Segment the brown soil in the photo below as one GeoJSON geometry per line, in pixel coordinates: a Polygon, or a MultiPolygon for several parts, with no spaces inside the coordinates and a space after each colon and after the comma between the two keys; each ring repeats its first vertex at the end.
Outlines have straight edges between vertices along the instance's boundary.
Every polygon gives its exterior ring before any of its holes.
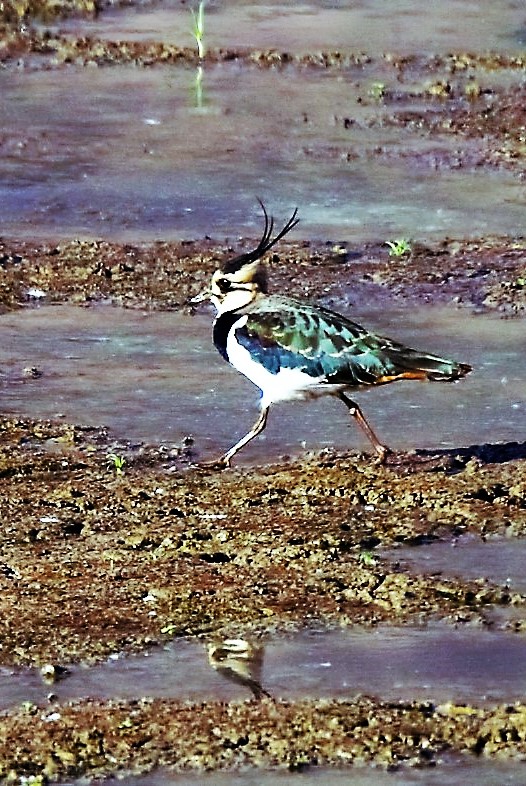
{"type": "MultiPolygon", "coordinates": [[[[371,303],[394,299],[432,303],[454,303],[460,306],[490,309],[509,314],[522,314],[526,304],[526,237],[486,237],[475,240],[448,239],[427,245],[415,243],[411,253],[397,258],[389,255],[385,243],[355,248],[347,244],[293,243],[282,242],[279,253],[270,260],[272,286],[275,291],[284,291],[342,309],[361,300],[371,303]]],[[[234,250],[234,246],[215,244],[211,241],[154,244],[141,246],[113,244],[105,241],[78,241],[47,243],[12,240],[0,237],[0,309],[18,308],[34,303],[29,290],[36,287],[45,293],[47,303],[68,302],[84,305],[100,301],[126,307],[176,310],[190,307],[189,300],[207,286],[212,273],[234,250]]],[[[246,248],[253,246],[253,240],[246,240],[246,248]]],[[[243,247],[236,243],[236,252],[243,247]]]]}
{"type": "Polygon", "coordinates": [[[97,776],[121,770],[146,771],[159,765],[185,770],[235,769],[248,766],[287,768],[292,771],[301,771],[311,766],[359,766],[369,762],[396,770],[402,764],[422,767],[435,764],[444,750],[502,757],[526,753],[526,709],[522,706],[503,706],[488,710],[452,705],[385,703],[362,697],[352,702],[328,701],[290,703],[265,699],[261,702],[191,705],[164,700],[144,700],[132,703],[91,701],[44,711],[28,708],[11,714],[0,729],[0,747],[9,750],[3,769],[7,782],[19,783],[19,775],[48,777],[53,780],[86,772],[97,776]]]}
{"type": "MultiPolygon", "coordinates": [[[[440,618],[456,623],[492,624],[495,605],[524,607],[525,598],[489,583],[404,574],[395,563],[369,556],[374,546],[468,533],[526,535],[526,443],[479,445],[441,453],[392,456],[385,467],[375,466],[369,456],[320,454],[293,462],[220,473],[195,469],[190,446],[119,446],[106,431],[21,418],[0,418],[1,533],[0,614],[2,632],[0,664],[24,666],[100,660],[113,652],[138,650],[177,636],[257,635],[318,622],[340,625],[412,622],[440,618]],[[114,451],[126,459],[122,474],[107,456],[114,451]],[[143,598],[154,596],[156,617],[143,598]]],[[[519,757],[525,755],[526,708],[522,705],[489,709],[384,703],[363,698],[354,702],[310,701],[291,703],[272,701],[191,706],[169,701],[92,702],[8,711],[0,720],[0,776],[17,783],[21,776],[55,779],[127,770],[144,771],[161,764],[182,768],[234,768],[244,764],[301,768],[310,764],[376,762],[386,765],[432,763],[443,749],[519,757]]],[[[442,302],[520,315],[526,304],[526,240],[522,237],[488,237],[477,240],[446,240],[395,259],[379,244],[360,248],[309,243],[284,243],[272,264],[273,287],[343,309],[356,299],[442,302]]],[[[68,301],[84,307],[102,300],[122,308],[188,309],[188,299],[202,289],[230,247],[210,242],[125,246],[103,242],[35,242],[4,239],[0,243],[0,304],[4,310],[31,306],[31,288],[44,290],[46,302],[68,301]]],[[[395,94],[382,95],[381,122],[420,123],[432,134],[438,131],[488,139],[481,164],[510,166],[520,177],[524,127],[524,87],[491,92],[491,110],[481,117],[479,102],[489,97],[460,81],[464,67],[523,69],[519,60],[461,55],[422,61],[390,59],[389,68],[450,75],[419,95],[419,116],[397,113],[395,94]]],[[[4,3],[4,28],[0,54],[6,68],[32,52],[53,59],[53,63],[176,62],[196,59],[188,49],[169,52],[162,46],[59,39],[18,29],[31,7],[4,3]]],[[[237,58],[258,65],[349,67],[358,57],[332,53],[301,58],[273,53],[211,52],[208,58],[237,58]]],[[[517,621],[508,635],[521,635],[525,622],[517,621]]]]}
{"type": "Polygon", "coordinates": [[[124,473],[119,475],[108,456],[115,446],[100,432],[39,422],[3,419],[0,461],[3,488],[1,544],[4,562],[0,608],[5,632],[1,655],[2,663],[30,664],[100,658],[120,649],[136,649],[169,636],[256,630],[266,631],[315,620],[344,624],[407,621],[440,615],[452,620],[485,620],[488,604],[523,604],[523,599],[484,581],[468,582],[407,575],[385,561],[363,562],[362,553],[374,546],[464,532],[524,534],[526,526],[526,470],[521,459],[494,463],[507,458],[506,448],[476,448],[442,456],[397,456],[385,467],[375,467],[367,457],[319,456],[289,464],[219,473],[190,468],[183,452],[158,448],[118,449],[126,461],[124,473]],[[143,597],[155,595],[157,615],[152,619],[143,597]]]}

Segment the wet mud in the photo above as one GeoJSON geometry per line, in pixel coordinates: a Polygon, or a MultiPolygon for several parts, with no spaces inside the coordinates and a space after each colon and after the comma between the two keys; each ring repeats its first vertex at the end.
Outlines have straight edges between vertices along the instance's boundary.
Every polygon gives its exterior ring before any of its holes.
{"type": "Polygon", "coordinates": [[[166,636],[274,630],[315,620],[338,624],[419,621],[436,615],[483,624],[490,604],[523,604],[522,596],[487,582],[410,576],[383,560],[364,560],[362,555],[379,544],[415,541],[462,532],[523,534],[526,522],[522,460],[499,462],[484,461],[485,447],[443,456],[401,456],[384,468],[372,467],[370,457],[318,456],[291,464],[214,473],[190,467],[187,447],[168,446],[127,448],[89,430],[21,420],[2,421],[3,548],[4,564],[2,607],[6,634],[1,654],[5,663],[27,664],[107,657],[112,652],[159,642],[166,636]],[[117,454],[126,461],[119,474],[110,456],[117,454]],[[154,595],[154,614],[147,598],[154,595]]]}
{"type": "Polygon", "coordinates": [[[396,703],[384,704],[363,697],[351,702],[323,701],[290,703],[265,699],[258,703],[183,705],[168,701],[145,700],[132,703],[112,702],[105,704],[92,702],[42,711],[31,708],[11,714],[0,733],[0,745],[14,739],[24,740],[23,746],[6,764],[17,761],[16,773],[25,757],[27,775],[45,772],[50,778],[88,772],[102,775],[122,760],[130,771],[148,770],[159,764],[181,770],[239,769],[247,766],[288,768],[299,773],[310,767],[372,763],[395,769],[402,765],[430,766],[446,751],[505,756],[511,752],[524,754],[525,709],[519,706],[502,706],[489,711],[464,706],[396,703]]]}
{"type": "MultiPolygon", "coordinates": [[[[395,544],[417,545],[461,535],[522,537],[526,535],[526,444],[518,433],[517,441],[394,454],[384,467],[375,465],[368,454],[324,452],[293,460],[216,472],[196,468],[200,448],[189,441],[148,445],[118,440],[106,429],[5,415],[0,418],[0,555],[0,664],[15,669],[32,666],[54,674],[77,662],[90,663],[160,645],[177,637],[258,639],[312,625],[334,627],[418,624],[440,619],[451,625],[502,628],[510,636],[524,636],[526,596],[502,583],[405,570],[396,559],[374,553],[395,544]]],[[[182,770],[236,769],[245,766],[303,769],[310,766],[374,763],[387,767],[436,765],[444,750],[522,760],[526,752],[526,709],[523,703],[491,707],[384,702],[379,699],[283,701],[255,693],[251,701],[191,704],[172,700],[89,700],[12,708],[0,716],[0,777],[14,783],[147,771],[163,765],[182,770]]],[[[398,90],[383,82],[368,97],[379,124],[419,129],[432,140],[445,136],[473,140],[470,157],[411,152],[417,166],[504,168],[524,178],[524,87],[516,77],[526,65],[520,56],[479,54],[393,57],[335,52],[301,53],[210,49],[206,62],[238,61],[242,67],[345,69],[368,68],[410,85],[398,90]]],[[[464,237],[414,244],[410,253],[393,258],[383,243],[284,242],[270,262],[273,287],[345,310],[357,296],[377,305],[389,302],[447,304],[520,318],[526,305],[526,241],[519,226],[515,236],[464,237]]],[[[32,239],[0,239],[0,304],[3,311],[66,301],[82,308],[102,302],[116,307],[191,311],[190,302],[234,244],[207,240],[127,245],[97,240],[32,239]]],[[[4,69],[198,64],[194,50],[157,43],[106,41],[37,30],[30,23],[36,11],[31,4],[3,3],[0,60],[4,69]]],[[[44,19],[71,9],[54,4],[36,10],[44,19]]],[[[351,146],[322,154],[354,156],[351,146]]],[[[20,140],[1,138],[4,151],[20,140]]],[[[388,156],[381,146],[366,155],[388,156]]],[[[236,250],[252,244],[247,239],[235,243],[236,250]]]]}
{"type": "MultiPolygon", "coordinates": [[[[331,307],[343,309],[361,298],[375,306],[390,301],[451,304],[515,315],[522,314],[526,304],[526,239],[519,235],[515,237],[487,237],[473,240],[447,239],[436,242],[414,244],[410,254],[397,258],[390,255],[384,243],[361,244],[306,241],[299,243],[282,242],[280,249],[269,262],[273,289],[323,302],[331,307]]],[[[3,310],[44,303],[67,302],[82,305],[99,302],[126,307],[191,311],[190,299],[206,287],[213,272],[236,249],[250,248],[254,239],[220,245],[213,241],[158,242],[150,244],[119,244],[106,241],[75,240],[51,243],[0,238],[0,306],[3,310]]]]}

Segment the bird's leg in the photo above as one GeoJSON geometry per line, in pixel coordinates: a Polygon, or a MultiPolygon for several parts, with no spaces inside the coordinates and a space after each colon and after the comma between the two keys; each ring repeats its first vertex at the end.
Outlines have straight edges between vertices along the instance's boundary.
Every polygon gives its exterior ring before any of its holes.
{"type": "Polygon", "coordinates": [[[383,445],[379,440],[367,421],[360,408],[355,402],[350,399],[342,392],[340,392],[339,397],[346,405],[350,414],[356,421],[371,442],[378,456],[378,463],[383,464],[387,456],[390,452],[389,448],[383,445]]]}
{"type": "Polygon", "coordinates": [[[244,436],[232,447],[224,454],[217,459],[209,462],[200,463],[201,468],[222,469],[230,467],[230,462],[234,455],[249,442],[264,430],[267,422],[269,407],[262,409],[260,415],[248,433],[244,436]]]}

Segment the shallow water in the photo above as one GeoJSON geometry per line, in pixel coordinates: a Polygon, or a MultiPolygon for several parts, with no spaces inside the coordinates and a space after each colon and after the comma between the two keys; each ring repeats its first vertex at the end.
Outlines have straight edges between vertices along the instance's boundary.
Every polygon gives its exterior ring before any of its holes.
{"type": "MultiPolygon", "coordinates": [[[[456,630],[444,624],[422,628],[383,628],[325,632],[304,631],[292,636],[266,640],[260,659],[260,684],[272,697],[289,699],[327,697],[350,699],[360,694],[374,695],[384,700],[419,700],[440,703],[452,701],[481,705],[522,700],[526,689],[526,639],[520,636],[477,629],[456,630]]],[[[119,657],[117,653],[105,663],[94,667],[73,666],[65,679],[46,686],[36,670],[14,671],[0,668],[0,709],[25,701],[49,703],[85,697],[135,699],[145,696],[175,698],[197,702],[209,700],[237,701],[249,698],[252,692],[248,688],[212,669],[207,656],[207,644],[177,639],[170,644],[135,656],[119,657]]],[[[436,775],[433,770],[386,773],[370,768],[352,769],[352,783],[361,786],[392,784],[398,786],[416,784],[498,784],[502,786],[520,784],[521,765],[445,756],[436,775]]],[[[297,774],[253,771],[231,774],[174,775],[166,772],[157,772],[141,778],[124,778],[124,786],[159,786],[204,784],[210,786],[270,784],[305,784],[323,783],[331,786],[349,781],[350,772],[320,768],[297,774]]]]}
{"type": "Polygon", "coordinates": [[[450,576],[472,579],[485,575],[495,584],[509,586],[513,592],[526,593],[526,540],[490,538],[484,541],[474,536],[463,536],[453,541],[439,541],[416,547],[401,546],[380,552],[385,556],[399,560],[402,569],[422,573],[439,573],[450,576]]]}
{"type": "MultiPolygon", "coordinates": [[[[64,416],[66,420],[88,425],[108,425],[118,439],[179,442],[187,435],[193,436],[197,453],[206,458],[225,449],[247,430],[258,414],[258,389],[224,362],[211,344],[212,313],[208,311],[191,316],[174,313],[145,313],[108,307],[46,306],[0,315],[0,398],[3,411],[42,417],[64,416]],[[37,367],[43,375],[35,380],[24,373],[24,368],[37,367]]],[[[492,442],[521,441],[526,439],[524,428],[526,362],[523,324],[519,321],[499,319],[492,315],[470,316],[466,311],[443,308],[368,310],[357,305],[351,315],[370,327],[416,346],[472,363],[476,371],[456,385],[401,383],[356,396],[381,438],[394,449],[449,448],[492,442]]],[[[330,447],[342,449],[370,449],[340,403],[330,398],[314,402],[282,404],[273,408],[266,431],[240,454],[239,463],[268,461],[287,454],[330,447]]]]}
{"type": "MultiPolygon", "coordinates": [[[[287,216],[297,203],[302,217],[300,237],[347,240],[518,232],[524,217],[524,186],[513,175],[466,166],[452,171],[446,162],[461,142],[370,125],[379,111],[368,95],[375,82],[393,78],[377,67],[337,74],[290,69],[277,73],[228,65],[205,69],[200,99],[192,69],[80,69],[37,73],[0,71],[3,124],[0,151],[0,210],[3,234],[16,236],[97,237],[131,240],[258,235],[261,219],[254,195],[263,197],[276,216],[287,216]],[[387,150],[383,159],[370,153],[378,146],[387,150]],[[356,121],[347,130],[343,118],[356,121]]],[[[121,439],[178,442],[190,432],[204,458],[226,448],[252,423],[257,405],[256,390],[222,362],[210,343],[211,315],[145,314],[108,309],[75,309],[60,306],[0,316],[0,394],[3,411],[110,425],[121,439]],[[24,376],[24,367],[41,368],[42,378],[24,376]]],[[[396,629],[308,634],[267,642],[261,682],[274,696],[353,696],[360,692],[395,698],[489,702],[523,700],[526,687],[526,641],[519,636],[478,630],[396,629]]],[[[525,364],[522,324],[439,310],[376,312],[357,309],[356,318],[410,343],[473,363],[477,372],[458,386],[392,386],[360,400],[382,438],[394,447],[457,447],[464,444],[524,439],[525,364]]],[[[208,46],[278,47],[296,52],[339,48],[379,55],[385,51],[423,54],[458,50],[520,52],[526,40],[523,3],[512,0],[430,4],[415,0],[354,2],[206,4],[208,46]]],[[[247,688],[226,680],[209,666],[204,644],[180,641],[138,656],[113,659],[90,670],[76,665],[65,680],[46,687],[38,672],[0,669],[0,708],[28,700],[44,702],[50,690],[59,697],[152,695],[239,700],[250,696],[247,688]]],[[[370,770],[182,776],[159,773],[125,781],[127,786],[301,784],[373,786],[525,784],[524,767],[466,759],[448,761],[436,771],[387,773],[370,770]]],[[[309,448],[365,446],[336,401],[304,405],[299,430],[296,407],[283,406],[271,415],[268,431],[243,453],[242,462],[260,461],[309,448]]],[[[93,22],[69,22],[63,29],[113,38],[151,38],[190,46],[188,4],[160,5],[105,13],[93,22]]],[[[480,568],[484,552],[459,549],[458,575],[468,575],[476,558],[478,571],[519,590],[521,569],[505,546],[491,543],[492,557],[480,568]]],[[[462,150],[476,163],[478,144],[462,139],[462,150]]],[[[448,559],[437,552],[432,568],[448,571],[448,559]]],[[[424,550],[418,567],[428,567],[424,550]]],[[[395,557],[411,562],[402,550],[395,557]]]]}
{"type": "MultiPolygon", "coordinates": [[[[459,4],[457,0],[443,0],[438,4],[423,4],[418,0],[397,0],[386,5],[385,0],[362,0],[353,3],[348,0],[293,2],[232,0],[226,4],[208,0],[205,12],[205,40],[209,47],[273,48],[288,51],[311,51],[334,49],[365,51],[374,54],[385,52],[425,54],[431,52],[478,51],[482,41],[485,48],[497,51],[508,51],[520,48],[526,38],[522,5],[514,0],[467,2],[459,4]]],[[[190,17],[187,3],[164,2],[154,6],[106,13],[89,24],[72,22],[62,28],[71,31],[87,30],[90,34],[114,40],[160,40],[183,46],[193,46],[190,17]]]]}
{"type": "MultiPolygon", "coordinates": [[[[445,756],[440,766],[435,770],[431,768],[404,770],[388,772],[370,767],[354,767],[350,770],[328,770],[322,767],[310,769],[300,773],[247,771],[242,773],[202,773],[198,775],[174,774],[162,771],[151,773],[146,776],[125,778],[122,782],[123,786],[350,786],[434,786],[465,786],[470,783],[479,786],[524,786],[525,781],[524,764],[486,761],[472,757],[453,757],[445,756]]],[[[92,781],[90,786],[106,786],[108,782],[92,781]]],[[[70,786],[80,786],[76,783],[70,786]]]]}
{"type": "Polygon", "coordinates": [[[360,72],[343,74],[293,69],[283,72],[253,69],[230,63],[205,69],[202,103],[195,96],[195,71],[185,68],[138,69],[131,66],[104,69],[74,68],[58,71],[0,72],[0,97],[5,108],[0,146],[0,210],[3,234],[15,236],[96,237],[130,241],[260,234],[261,216],[256,196],[262,197],[277,218],[288,216],[297,204],[302,221],[300,237],[353,241],[407,237],[478,236],[489,233],[516,233],[524,218],[524,186],[513,173],[478,167],[484,142],[390,127],[375,122],[381,110],[367,95],[378,76],[360,72]],[[460,154],[467,157],[462,165],[455,163],[460,154]]]}
{"type": "MultiPolygon", "coordinates": [[[[430,4],[415,0],[343,2],[209,2],[206,6],[206,42],[209,47],[277,48],[298,53],[339,48],[346,52],[367,51],[376,62],[334,73],[318,69],[261,70],[233,63],[205,67],[200,87],[194,69],[183,67],[138,68],[131,66],[33,71],[31,57],[26,68],[0,71],[0,92],[3,122],[0,144],[0,210],[3,233],[16,236],[103,237],[129,241],[230,235],[259,231],[260,217],[255,198],[261,195],[276,213],[287,214],[298,204],[303,221],[301,237],[356,241],[391,237],[472,236],[488,233],[516,233],[524,218],[524,187],[516,175],[479,166],[485,141],[386,127],[381,120],[383,108],[369,93],[378,83],[399,93],[451,75],[432,72],[414,75],[410,66],[400,79],[382,58],[384,51],[423,54],[463,51],[521,53],[526,36],[522,3],[511,0],[430,4]]],[[[119,39],[161,40],[192,47],[188,3],[162,2],[153,5],[106,11],[93,20],[74,19],[54,27],[68,33],[119,39]]],[[[480,72],[476,78],[482,88],[511,75],[480,72]]],[[[525,80],[514,71],[514,84],[525,80]]],[[[396,110],[404,110],[404,101],[397,101],[396,110]]]]}
{"type": "MultiPolygon", "coordinates": [[[[419,628],[384,627],[317,633],[302,632],[290,637],[267,640],[264,645],[261,686],[274,697],[291,700],[305,698],[334,698],[351,699],[360,694],[372,695],[383,700],[418,700],[442,703],[451,701],[485,705],[523,700],[526,689],[526,639],[520,635],[476,629],[456,630],[444,625],[419,628]]],[[[116,655],[103,664],[91,667],[72,666],[68,676],[50,686],[46,686],[36,670],[16,671],[0,668],[0,707],[9,707],[24,701],[43,702],[50,691],[58,701],[81,698],[108,698],[137,699],[144,696],[174,698],[196,702],[208,700],[234,701],[251,698],[249,687],[214,670],[209,663],[205,643],[177,639],[171,644],[151,650],[143,654],[120,658],[116,655]]]]}

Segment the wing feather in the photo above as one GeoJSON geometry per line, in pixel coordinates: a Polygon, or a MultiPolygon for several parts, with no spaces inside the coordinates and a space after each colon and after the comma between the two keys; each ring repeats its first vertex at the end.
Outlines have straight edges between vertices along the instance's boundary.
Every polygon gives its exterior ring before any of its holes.
{"type": "Polygon", "coordinates": [[[401,378],[424,378],[438,380],[458,379],[470,370],[469,366],[418,351],[374,333],[331,310],[286,298],[273,297],[255,302],[244,311],[248,318],[246,324],[236,330],[236,339],[250,351],[253,357],[272,373],[278,373],[281,368],[298,369],[322,382],[355,386],[382,384],[401,378]]]}

